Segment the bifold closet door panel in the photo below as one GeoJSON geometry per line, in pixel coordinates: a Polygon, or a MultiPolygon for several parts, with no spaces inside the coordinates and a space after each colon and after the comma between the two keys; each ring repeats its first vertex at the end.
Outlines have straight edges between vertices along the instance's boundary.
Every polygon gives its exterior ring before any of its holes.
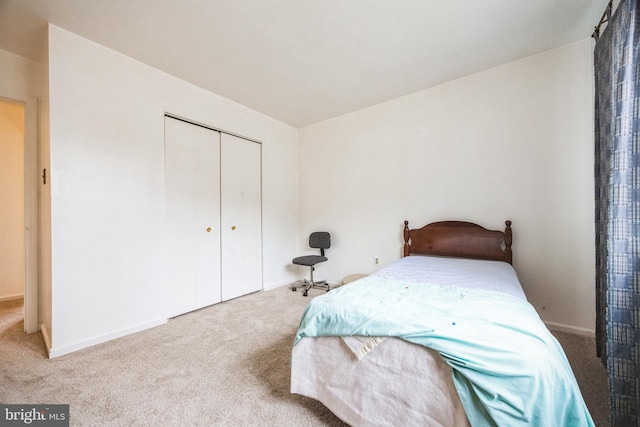
{"type": "Polygon", "coordinates": [[[261,144],[227,134],[221,134],[221,187],[222,281],[222,300],[224,301],[262,289],[261,190],[261,144]]]}
{"type": "Polygon", "coordinates": [[[167,233],[167,245],[168,317],[186,313],[221,301],[220,269],[220,133],[215,131],[174,119],[166,116],[165,121],[165,197],[167,233]]]}

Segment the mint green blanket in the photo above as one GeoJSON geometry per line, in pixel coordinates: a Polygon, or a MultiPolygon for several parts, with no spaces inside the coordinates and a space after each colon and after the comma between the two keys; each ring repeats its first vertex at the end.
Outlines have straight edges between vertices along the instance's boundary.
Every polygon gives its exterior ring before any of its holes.
{"type": "Polygon", "coordinates": [[[542,322],[533,307],[526,300],[494,291],[402,282],[370,276],[313,299],[308,305],[302,318],[294,344],[304,337],[327,336],[389,336],[396,337],[436,350],[453,369],[453,380],[470,422],[472,426],[496,426],[505,427],[528,426],[573,427],[594,425],[562,348],[542,322]]]}

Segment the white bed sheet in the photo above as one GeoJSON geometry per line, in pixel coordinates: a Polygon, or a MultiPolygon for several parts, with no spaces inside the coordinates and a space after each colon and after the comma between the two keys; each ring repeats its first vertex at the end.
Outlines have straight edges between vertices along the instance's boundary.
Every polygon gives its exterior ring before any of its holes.
{"type": "MultiPolygon", "coordinates": [[[[305,337],[293,348],[291,364],[291,391],[320,401],[342,420],[353,426],[421,425],[451,427],[468,426],[469,423],[452,380],[451,369],[435,351],[397,338],[359,337],[305,337]]],[[[383,277],[413,283],[442,284],[499,291],[527,299],[513,267],[506,262],[409,255],[373,274],[383,277]]]]}
{"type": "Polygon", "coordinates": [[[351,426],[405,426],[468,427],[469,423],[453,383],[451,369],[435,351],[397,338],[388,338],[360,361],[340,337],[308,337],[303,339],[293,348],[292,359],[291,391],[320,401],[337,416],[351,426]]]}
{"type": "Polygon", "coordinates": [[[527,300],[514,268],[508,263],[501,261],[491,261],[415,255],[403,258],[377,271],[374,275],[390,279],[401,280],[410,283],[424,283],[499,291],[527,300]]]}

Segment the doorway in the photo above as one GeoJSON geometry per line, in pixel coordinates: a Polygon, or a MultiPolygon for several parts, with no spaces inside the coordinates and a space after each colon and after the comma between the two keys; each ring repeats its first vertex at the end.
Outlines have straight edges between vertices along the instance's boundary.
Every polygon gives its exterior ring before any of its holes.
{"type": "Polygon", "coordinates": [[[37,106],[35,98],[20,95],[0,93],[0,201],[0,269],[3,273],[0,277],[0,301],[24,300],[24,329],[26,333],[36,332],[39,328],[38,318],[37,205],[38,189],[37,178],[37,106]]]}
{"type": "Polygon", "coordinates": [[[2,203],[0,207],[0,272],[0,301],[7,301],[23,299],[24,295],[25,279],[24,184],[24,104],[0,99],[0,199],[2,203]]]}

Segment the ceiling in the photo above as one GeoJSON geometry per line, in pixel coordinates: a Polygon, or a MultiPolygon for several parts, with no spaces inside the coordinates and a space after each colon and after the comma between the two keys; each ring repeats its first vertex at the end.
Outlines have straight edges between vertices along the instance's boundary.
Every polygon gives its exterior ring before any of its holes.
{"type": "Polygon", "coordinates": [[[590,37],[609,0],[231,0],[0,0],[0,49],[38,61],[48,22],[115,50],[297,128],[347,113],[547,50],[590,37]]]}

